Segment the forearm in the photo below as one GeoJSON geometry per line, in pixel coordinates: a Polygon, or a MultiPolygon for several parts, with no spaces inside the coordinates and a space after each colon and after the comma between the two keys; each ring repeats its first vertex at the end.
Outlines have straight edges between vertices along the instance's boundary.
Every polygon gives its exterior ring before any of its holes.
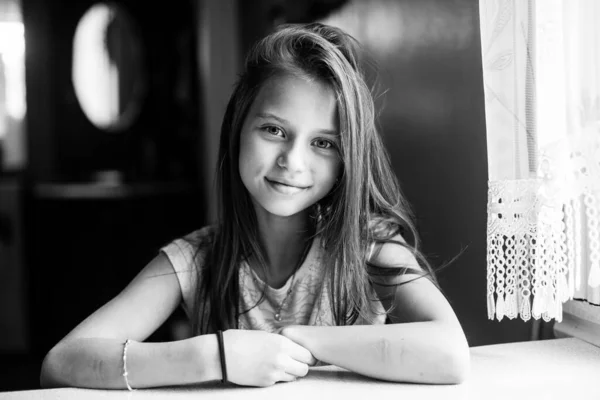
{"type": "Polygon", "coordinates": [[[469,349],[461,329],[437,322],[416,322],[410,323],[383,325],[367,325],[334,327],[295,326],[288,328],[284,334],[309,350],[319,360],[368,376],[385,380],[407,382],[434,383],[458,383],[464,380],[469,371],[469,349]]]}
{"type": "MultiPolygon", "coordinates": [[[[216,335],[206,335],[176,342],[154,343],[133,342],[128,346],[127,355],[128,380],[133,388],[141,388],[188,384],[211,380],[220,379],[220,368],[216,335]]],[[[123,342],[115,339],[81,338],[59,344],[48,353],[42,365],[40,381],[42,387],[52,387],[69,386],[93,388],[122,389],[126,388],[123,376],[123,342]]]]}

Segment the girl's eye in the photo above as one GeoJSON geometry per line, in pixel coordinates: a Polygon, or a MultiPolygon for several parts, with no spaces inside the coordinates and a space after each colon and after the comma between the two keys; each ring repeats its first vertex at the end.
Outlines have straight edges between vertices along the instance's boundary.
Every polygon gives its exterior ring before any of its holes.
{"type": "Polygon", "coordinates": [[[319,148],[326,149],[330,149],[334,147],[335,146],[331,141],[324,139],[318,139],[314,141],[315,146],[319,148]]]}
{"type": "Polygon", "coordinates": [[[268,133],[275,136],[283,136],[283,133],[281,129],[275,126],[267,126],[263,128],[267,133],[268,133]]]}

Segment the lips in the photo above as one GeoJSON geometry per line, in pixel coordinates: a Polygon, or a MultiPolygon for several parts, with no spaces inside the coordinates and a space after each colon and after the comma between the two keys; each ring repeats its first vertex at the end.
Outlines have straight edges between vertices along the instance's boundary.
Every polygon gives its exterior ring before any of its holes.
{"type": "Polygon", "coordinates": [[[273,188],[277,192],[288,195],[295,194],[299,193],[309,188],[305,186],[291,184],[285,181],[281,181],[265,178],[265,179],[269,186],[273,188]]]}

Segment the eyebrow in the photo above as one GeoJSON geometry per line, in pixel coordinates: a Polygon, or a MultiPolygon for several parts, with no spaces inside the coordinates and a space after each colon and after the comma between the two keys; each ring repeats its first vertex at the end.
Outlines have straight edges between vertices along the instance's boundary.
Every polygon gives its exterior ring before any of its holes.
{"type": "MultiPolygon", "coordinates": [[[[257,118],[266,119],[273,119],[277,121],[283,125],[291,125],[289,121],[283,118],[277,116],[271,113],[257,113],[256,116],[257,118]]],[[[324,134],[337,137],[339,136],[339,132],[337,130],[325,129],[318,129],[317,132],[321,134],[324,134]]]]}

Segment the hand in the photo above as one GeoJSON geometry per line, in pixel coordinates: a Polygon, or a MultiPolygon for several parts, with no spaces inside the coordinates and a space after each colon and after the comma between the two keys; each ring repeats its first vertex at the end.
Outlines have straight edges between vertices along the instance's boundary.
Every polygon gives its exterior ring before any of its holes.
{"type": "Polygon", "coordinates": [[[278,333],[310,351],[313,356],[313,361],[309,366],[314,366],[320,363],[319,365],[328,365],[321,359],[316,358],[320,356],[317,353],[318,349],[317,345],[318,341],[309,339],[319,338],[315,333],[314,327],[299,325],[290,325],[282,328],[278,333]]]}
{"type": "Polygon", "coordinates": [[[308,349],[312,352],[312,350],[310,350],[309,341],[306,339],[310,338],[308,337],[306,331],[311,328],[307,326],[295,325],[290,325],[282,328],[278,333],[283,336],[300,345],[308,349]]]}
{"type": "Polygon", "coordinates": [[[263,331],[239,330],[228,330],[223,333],[224,348],[227,365],[227,372],[229,381],[239,385],[252,386],[269,386],[281,381],[292,381],[307,374],[309,369],[316,361],[310,352],[305,348],[283,336],[263,331]]]}

